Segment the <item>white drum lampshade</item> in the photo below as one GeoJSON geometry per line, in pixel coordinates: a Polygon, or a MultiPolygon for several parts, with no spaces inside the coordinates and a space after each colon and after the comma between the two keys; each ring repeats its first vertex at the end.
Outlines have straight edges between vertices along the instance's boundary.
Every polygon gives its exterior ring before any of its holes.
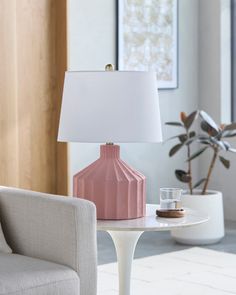
{"type": "Polygon", "coordinates": [[[156,143],[162,141],[162,137],[159,104],[155,72],[104,71],[91,72],[66,72],[65,79],[58,137],[58,141],[74,142],[109,143],[101,146],[101,158],[74,176],[74,196],[88,199],[96,203],[98,218],[103,219],[125,219],[141,217],[145,214],[145,177],[122,161],[119,157],[119,146],[110,143],[122,143],[137,142],[156,143]]]}

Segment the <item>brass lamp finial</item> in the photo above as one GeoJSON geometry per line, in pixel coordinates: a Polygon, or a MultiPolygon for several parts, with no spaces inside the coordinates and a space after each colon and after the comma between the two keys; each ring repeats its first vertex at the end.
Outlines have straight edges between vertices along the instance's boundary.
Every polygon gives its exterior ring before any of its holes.
{"type": "Polygon", "coordinates": [[[108,71],[114,71],[115,69],[114,65],[112,64],[108,64],[105,66],[105,70],[108,71]]]}

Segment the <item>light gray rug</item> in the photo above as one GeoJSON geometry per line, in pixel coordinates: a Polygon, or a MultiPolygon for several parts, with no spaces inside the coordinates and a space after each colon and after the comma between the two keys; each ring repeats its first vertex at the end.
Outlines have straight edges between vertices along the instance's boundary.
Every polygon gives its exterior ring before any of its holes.
{"type": "MultiPolygon", "coordinates": [[[[132,272],[131,294],[134,295],[185,295],[223,295],[236,294],[236,255],[197,247],[184,250],[178,251],[134,260],[132,272]]],[[[111,263],[98,266],[98,295],[118,295],[118,288],[117,263],[111,263]]]]}

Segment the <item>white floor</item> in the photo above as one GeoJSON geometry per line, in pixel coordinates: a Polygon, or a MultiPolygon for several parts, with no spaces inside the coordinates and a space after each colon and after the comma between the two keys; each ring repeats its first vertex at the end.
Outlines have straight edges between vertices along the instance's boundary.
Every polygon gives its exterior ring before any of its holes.
{"type": "MultiPolygon", "coordinates": [[[[132,274],[132,280],[131,295],[157,295],[161,294],[168,295],[219,295],[236,294],[236,255],[202,248],[195,247],[186,250],[178,251],[134,260],[132,274]]],[[[98,295],[118,295],[118,286],[117,267],[116,263],[111,263],[98,266],[98,295]]]]}

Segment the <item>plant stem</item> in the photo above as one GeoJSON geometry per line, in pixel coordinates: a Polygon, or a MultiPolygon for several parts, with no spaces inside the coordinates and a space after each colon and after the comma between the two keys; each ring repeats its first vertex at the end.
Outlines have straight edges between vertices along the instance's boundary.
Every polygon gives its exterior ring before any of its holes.
{"type": "Polygon", "coordinates": [[[214,152],[212,160],[210,164],[210,165],[207,176],[206,180],[204,184],[203,190],[202,191],[202,195],[205,195],[208,185],[210,178],[211,175],[216,161],[218,153],[218,148],[214,148],[214,152]]]}
{"type": "MultiPolygon", "coordinates": [[[[188,184],[189,186],[190,193],[191,195],[193,194],[192,181],[192,172],[191,161],[188,161],[188,175],[190,176],[190,180],[188,184]]],[[[188,158],[190,158],[191,154],[190,145],[187,145],[187,150],[188,158]]],[[[188,130],[186,130],[187,134],[187,138],[189,139],[189,134],[188,130]]]]}
{"type": "MultiPolygon", "coordinates": [[[[191,161],[188,161],[188,174],[190,175],[190,179],[189,184],[190,193],[192,196],[193,191],[192,184],[192,172],[191,161]]],[[[190,150],[190,146],[189,145],[187,146],[188,152],[188,158],[189,158],[191,154],[190,150]]]]}

